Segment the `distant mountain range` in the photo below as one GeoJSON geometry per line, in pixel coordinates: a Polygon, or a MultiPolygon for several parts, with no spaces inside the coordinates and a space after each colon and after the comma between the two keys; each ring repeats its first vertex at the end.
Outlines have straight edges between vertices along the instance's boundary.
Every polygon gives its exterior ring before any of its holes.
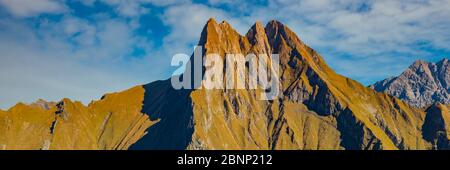
{"type": "MultiPolygon", "coordinates": [[[[56,103],[41,101],[28,105],[19,103],[7,111],[0,111],[0,149],[207,149],[235,149],[239,150],[256,149],[325,149],[332,150],[353,149],[373,150],[378,149],[397,150],[450,149],[450,120],[449,105],[435,103],[442,101],[448,101],[449,79],[447,58],[435,64],[421,62],[415,63],[405,76],[377,83],[371,88],[334,72],[317,52],[302,42],[292,30],[278,21],[271,21],[265,26],[258,22],[253,25],[246,35],[241,35],[226,22],[217,23],[214,19],[210,19],[204,27],[198,44],[203,47],[203,54],[218,53],[223,61],[225,54],[233,53],[250,54],[279,54],[280,62],[280,81],[279,98],[272,100],[259,100],[260,89],[189,89],[177,90],[173,88],[170,79],[137,86],[125,91],[106,95],[101,100],[92,102],[88,106],[66,99],[56,103]],[[426,108],[417,107],[434,103],[426,108]],[[373,89],[390,93],[380,93],[373,89]]],[[[186,72],[178,78],[189,77],[186,72]]],[[[190,61],[199,59],[193,54],[190,61]]]]}
{"type": "Polygon", "coordinates": [[[419,60],[413,64],[399,76],[386,79],[375,83],[370,87],[380,92],[385,92],[401,99],[407,103],[413,106],[422,108],[435,103],[439,103],[450,104],[450,64],[448,59],[444,58],[436,63],[430,63],[425,61],[419,60]]]}

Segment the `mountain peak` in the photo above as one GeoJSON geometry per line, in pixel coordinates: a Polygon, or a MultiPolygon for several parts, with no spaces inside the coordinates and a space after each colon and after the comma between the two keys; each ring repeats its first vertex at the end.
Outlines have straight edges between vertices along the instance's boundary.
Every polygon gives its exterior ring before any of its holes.
{"type": "Polygon", "coordinates": [[[414,61],[414,63],[410,66],[413,67],[421,67],[425,66],[429,64],[427,61],[419,59],[419,60],[414,61]]]}
{"type": "Polygon", "coordinates": [[[42,108],[46,110],[48,110],[52,107],[56,105],[56,103],[54,102],[47,102],[46,100],[42,99],[38,99],[38,100],[30,104],[33,106],[36,106],[42,108]]]}
{"type": "Polygon", "coordinates": [[[412,64],[408,67],[408,69],[402,74],[425,74],[427,76],[432,76],[431,73],[431,68],[434,63],[430,63],[424,60],[417,60],[412,64]]]}
{"type": "Polygon", "coordinates": [[[253,25],[249,30],[247,34],[247,35],[252,32],[256,34],[257,33],[266,35],[265,34],[265,29],[260,21],[256,21],[254,25],[253,23],[253,25]]]}
{"type": "MultiPolygon", "coordinates": [[[[288,34],[292,36],[293,32],[286,26],[284,24],[277,20],[270,20],[266,25],[265,29],[268,34],[275,34],[277,33],[282,34],[284,35],[282,36],[287,36],[287,33],[288,34]]],[[[285,38],[287,37],[283,37],[285,38]]]]}
{"type": "Polygon", "coordinates": [[[445,58],[441,59],[441,60],[437,62],[437,65],[443,66],[444,65],[448,65],[449,63],[449,59],[448,58],[445,58]]]}
{"type": "Polygon", "coordinates": [[[214,45],[214,44],[218,45],[219,42],[223,40],[235,37],[240,36],[238,32],[227,22],[223,20],[219,25],[214,18],[210,18],[207,22],[202,31],[200,40],[198,44],[201,46],[205,46],[205,49],[207,44],[214,45]]]}
{"type": "Polygon", "coordinates": [[[213,18],[209,18],[206,25],[213,24],[217,24],[217,21],[213,18]]]}
{"type": "Polygon", "coordinates": [[[267,40],[267,36],[265,30],[260,21],[257,21],[249,30],[246,35],[247,38],[252,45],[254,45],[259,42],[263,42],[263,41],[267,40]]]}
{"type": "Polygon", "coordinates": [[[229,26],[231,25],[225,20],[224,20],[218,25],[222,25],[229,26]]]}
{"type": "Polygon", "coordinates": [[[263,24],[262,25],[261,21],[257,20],[254,25],[255,27],[262,28],[264,29],[263,24]]]}
{"type": "Polygon", "coordinates": [[[428,62],[424,60],[420,59],[415,61],[414,61],[413,65],[426,64],[428,64],[428,62]]]}
{"type": "Polygon", "coordinates": [[[266,31],[269,36],[273,35],[279,32],[279,30],[282,30],[284,26],[282,23],[276,20],[272,20],[268,22],[265,28],[266,31]]]}
{"type": "Polygon", "coordinates": [[[397,77],[380,81],[371,86],[374,89],[381,92],[382,91],[397,97],[410,104],[417,107],[424,107],[434,103],[450,103],[450,66],[447,57],[435,63],[429,62],[422,60],[416,60],[413,64],[409,66],[407,70],[397,77]]]}
{"type": "Polygon", "coordinates": [[[266,33],[268,37],[270,45],[274,47],[276,47],[284,42],[286,42],[288,46],[293,47],[298,47],[303,46],[305,45],[297,35],[290,28],[279,21],[275,20],[270,20],[267,24],[265,28],[266,33]]]}
{"type": "Polygon", "coordinates": [[[281,21],[276,20],[272,20],[268,22],[267,26],[272,26],[270,27],[277,28],[282,27],[285,25],[280,22],[281,21]]]}

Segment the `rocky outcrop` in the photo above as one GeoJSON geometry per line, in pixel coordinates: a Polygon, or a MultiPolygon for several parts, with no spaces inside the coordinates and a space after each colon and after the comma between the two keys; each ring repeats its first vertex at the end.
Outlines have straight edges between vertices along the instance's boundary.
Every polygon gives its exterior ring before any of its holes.
{"type": "Polygon", "coordinates": [[[376,83],[370,87],[380,92],[384,92],[397,97],[409,104],[413,106],[423,108],[435,103],[450,104],[450,64],[448,59],[444,58],[436,63],[431,63],[420,60],[417,61],[401,74],[397,77],[393,77],[376,83]]]}

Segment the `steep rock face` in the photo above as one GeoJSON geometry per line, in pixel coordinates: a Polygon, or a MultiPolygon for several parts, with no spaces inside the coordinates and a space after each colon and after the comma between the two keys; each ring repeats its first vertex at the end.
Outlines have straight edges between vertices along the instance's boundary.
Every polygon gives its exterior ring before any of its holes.
{"type": "Polygon", "coordinates": [[[450,150],[450,115],[449,108],[450,105],[435,104],[426,109],[427,113],[423,127],[423,135],[426,140],[432,143],[433,149],[443,149],[450,150]]]}
{"type": "MultiPolygon", "coordinates": [[[[205,48],[203,58],[212,53],[219,54],[223,59],[226,54],[259,54],[263,53],[270,54],[274,53],[280,55],[280,98],[271,101],[258,100],[259,90],[241,90],[219,89],[215,90],[195,89],[189,92],[189,100],[192,104],[193,134],[187,149],[427,149],[431,148],[431,144],[423,139],[421,129],[424,121],[425,113],[420,110],[411,108],[401,101],[385,94],[378,93],[352,80],[337,74],[327,66],[320,55],[306,45],[286,26],[276,21],[269,22],[264,29],[260,23],[255,24],[245,36],[240,35],[226,22],[218,23],[211,18],[204,28],[199,44],[205,48]]],[[[149,103],[152,108],[164,103],[149,103]]],[[[170,122],[166,124],[160,126],[170,126],[170,122]]],[[[162,115],[171,113],[160,112],[162,115]]],[[[155,133],[166,133],[153,131],[155,133]]]]}
{"type": "Polygon", "coordinates": [[[140,113],[144,96],[144,89],[141,85],[123,92],[105,95],[102,100],[93,102],[87,107],[78,102],[73,102],[68,99],[64,99],[58,103],[48,103],[41,100],[33,104],[27,105],[19,103],[7,111],[0,111],[0,149],[24,149],[28,150],[33,149],[51,150],[93,149],[126,149],[145,134],[145,130],[155,122],[150,121],[147,115],[140,113]]]}
{"type": "Polygon", "coordinates": [[[412,65],[400,75],[396,77],[389,78],[371,85],[371,87],[377,91],[384,92],[399,98],[413,106],[423,108],[435,103],[442,103],[446,104],[450,103],[450,64],[448,59],[445,58],[436,63],[431,63],[419,60],[412,65]]]}
{"type": "MultiPolygon", "coordinates": [[[[193,103],[195,127],[192,142],[189,147],[191,149],[342,149],[339,145],[339,131],[333,126],[332,119],[328,117],[321,117],[316,113],[307,109],[304,105],[282,100],[269,101],[259,100],[260,90],[213,90],[200,89],[192,91],[191,96],[193,103]]],[[[220,54],[223,58],[226,54],[241,54],[245,55],[250,53],[259,54],[272,54],[273,50],[269,40],[276,40],[270,38],[266,35],[266,31],[273,31],[265,28],[258,22],[250,29],[246,36],[239,35],[227,22],[217,23],[211,19],[204,28],[199,45],[203,46],[205,50],[205,54],[214,53],[220,54]]],[[[271,43],[281,43],[286,40],[279,39],[271,43]]],[[[279,36],[275,29],[272,36],[279,36]]],[[[282,34],[290,33],[283,30],[282,34]]],[[[275,25],[280,23],[271,22],[275,25]]],[[[279,29],[288,29],[279,27],[279,29]]],[[[284,47],[281,44],[280,49],[284,47]]],[[[245,73],[248,75],[248,69],[245,73]]]]}

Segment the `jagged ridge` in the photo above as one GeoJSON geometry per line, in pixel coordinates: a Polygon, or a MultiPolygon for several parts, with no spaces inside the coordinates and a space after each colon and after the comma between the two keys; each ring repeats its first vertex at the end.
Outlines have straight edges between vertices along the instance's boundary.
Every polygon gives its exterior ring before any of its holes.
{"type": "Polygon", "coordinates": [[[18,106],[4,113],[0,112],[0,131],[8,135],[1,135],[0,142],[5,149],[125,149],[129,147],[133,149],[445,149],[444,144],[449,141],[440,135],[449,127],[434,124],[436,119],[447,125],[448,119],[438,119],[447,115],[449,110],[442,107],[425,111],[413,108],[396,98],[373,90],[355,81],[337,74],[329,68],[320,55],[306,45],[286,26],[277,21],[271,21],[264,27],[258,22],[243,36],[236,32],[227,22],[218,23],[211,18],[203,29],[199,44],[204,47],[204,54],[217,53],[223,57],[229,53],[280,54],[280,98],[270,101],[258,100],[259,90],[208,90],[204,89],[184,90],[173,90],[169,80],[159,81],[133,88],[124,92],[108,95],[103,99],[86,107],[63,99],[64,104],[46,111],[43,107],[18,106]],[[87,141],[81,144],[77,141],[81,137],[86,137],[87,141]],[[27,147],[18,147],[13,143],[22,144],[27,147]],[[65,121],[79,122],[71,125],[65,121]],[[444,116],[433,116],[437,112],[444,116]],[[22,128],[28,126],[33,128],[22,128]]]}

